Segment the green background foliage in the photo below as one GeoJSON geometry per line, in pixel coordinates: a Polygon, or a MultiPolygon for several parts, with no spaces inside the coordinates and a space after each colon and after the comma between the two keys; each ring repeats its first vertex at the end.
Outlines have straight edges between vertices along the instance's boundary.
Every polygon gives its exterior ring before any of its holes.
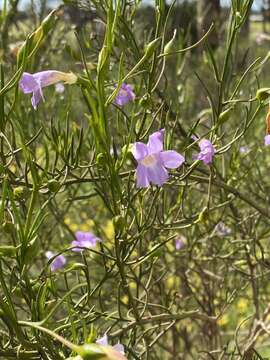
{"type": "Polygon", "coordinates": [[[110,344],[123,343],[128,359],[246,359],[254,347],[261,356],[270,356],[269,332],[270,328],[269,245],[269,148],[264,146],[265,118],[268,110],[269,62],[269,37],[265,34],[262,44],[257,42],[258,24],[250,24],[249,36],[242,30],[252,5],[252,0],[232,0],[229,9],[223,11],[220,19],[200,37],[197,27],[196,3],[170,4],[157,0],[154,8],[143,8],[139,1],[67,1],[49,13],[44,0],[36,12],[33,6],[26,15],[17,12],[17,1],[5,1],[1,14],[0,173],[1,180],[0,231],[0,359],[61,360],[77,354],[57,338],[57,334],[76,345],[93,342],[107,332],[110,344]],[[147,142],[149,134],[165,127],[165,148],[175,150],[185,155],[185,166],[170,172],[170,180],[161,187],[136,188],[135,177],[136,162],[129,151],[135,141],[147,142]],[[79,78],[75,85],[66,85],[63,93],[58,93],[53,85],[44,89],[45,102],[41,102],[36,112],[31,106],[30,97],[19,90],[18,83],[24,70],[31,73],[49,69],[75,73],[79,78]],[[95,247],[76,254],[70,247],[76,231],[90,231],[103,240],[95,247]],[[193,158],[199,152],[198,141],[201,137],[213,141],[216,151],[213,163],[209,167],[193,158]],[[123,81],[132,84],[136,99],[122,108],[112,101],[123,81]],[[45,254],[48,250],[67,256],[67,265],[53,273],[45,254]],[[217,226],[221,222],[231,231],[227,234],[220,234],[217,226]],[[181,236],[183,247],[176,251],[175,240],[181,236]],[[218,46],[213,45],[213,35],[218,37],[218,46]],[[178,32],[172,42],[174,28],[178,32]]]}

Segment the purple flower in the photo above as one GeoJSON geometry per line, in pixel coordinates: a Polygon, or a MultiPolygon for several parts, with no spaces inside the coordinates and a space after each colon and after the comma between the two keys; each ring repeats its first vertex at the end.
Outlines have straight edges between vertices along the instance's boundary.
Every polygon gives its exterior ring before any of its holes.
{"type": "Polygon", "coordinates": [[[64,82],[70,84],[74,84],[77,80],[77,76],[72,73],[66,73],[53,70],[49,70],[47,71],[43,71],[32,74],[24,72],[21,79],[19,83],[20,89],[24,92],[22,93],[28,94],[32,93],[32,97],[31,100],[33,108],[36,110],[41,98],[44,102],[44,98],[42,88],[60,82],[64,82]]]}
{"type": "Polygon", "coordinates": [[[122,106],[135,99],[135,95],[130,84],[123,83],[120,88],[116,97],[114,101],[116,105],[122,106]]]}
{"type": "Polygon", "coordinates": [[[218,236],[227,236],[231,234],[231,229],[224,224],[223,222],[219,222],[215,227],[215,231],[218,236]]]}
{"type": "MultiPolygon", "coordinates": [[[[108,336],[105,334],[103,337],[97,340],[96,339],[96,343],[103,346],[107,346],[109,345],[108,342],[108,336]]],[[[124,350],[124,346],[122,344],[118,343],[118,344],[112,346],[116,351],[123,355],[125,354],[124,350]]]]}
{"type": "Polygon", "coordinates": [[[102,241],[100,239],[90,232],[77,231],[75,234],[76,238],[76,240],[72,241],[72,247],[74,247],[72,250],[76,252],[80,252],[84,250],[84,248],[90,248],[95,247],[98,241],[102,241]]]}
{"type": "Polygon", "coordinates": [[[200,152],[196,157],[197,160],[201,160],[203,161],[205,165],[207,165],[211,163],[215,152],[215,150],[211,142],[210,141],[206,139],[202,139],[201,141],[200,139],[199,146],[201,151],[200,152]]]}
{"type": "Polygon", "coordinates": [[[269,134],[265,136],[264,141],[264,143],[267,147],[268,146],[270,145],[270,134],[269,134]]]}
{"type": "Polygon", "coordinates": [[[179,237],[175,239],[175,249],[178,250],[179,250],[185,246],[186,239],[184,238],[186,237],[180,236],[179,237]]]}
{"type": "MultiPolygon", "coordinates": [[[[66,262],[66,258],[62,255],[59,255],[51,262],[50,267],[52,272],[53,270],[53,272],[65,266],[66,262]]],[[[55,256],[55,254],[51,251],[47,251],[45,254],[48,260],[49,260],[55,256]]]]}
{"type": "Polygon", "coordinates": [[[241,146],[239,150],[241,154],[242,153],[244,154],[247,153],[249,150],[249,148],[245,146],[241,146]]]}
{"type": "Polygon", "coordinates": [[[61,94],[65,91],[65,87],[63,83],[61,82],[56,84],[55,85],[55,91],[60,94],[61,94]]]}
{"type": "Polygon", "coordinates": [[[169,176],[166,168],[174,169],[182,165],[185,160],[183,156],[175,151],[170,150],[168,151],[163,151],[163,141],[164,129],[156,132],[149,136],[149,140],[147,145],[141,142],[136,142],[133,146],[132,152],[134,156],[138,163],[136,171],[137,187],[148,187],[150,184],[150,182],[159,186],[163,185],[168,179],[169,176]]]}

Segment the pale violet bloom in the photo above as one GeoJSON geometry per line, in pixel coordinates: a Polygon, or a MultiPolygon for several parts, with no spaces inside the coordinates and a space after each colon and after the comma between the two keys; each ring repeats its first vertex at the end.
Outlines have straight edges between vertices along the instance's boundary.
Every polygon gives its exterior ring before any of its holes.
{"type": "Polygon", "coordinates": [[[198,160],[202,160],[206,166],[212,162],[214,154],[215,154],[215,150],[211,142],[212,141],[210,141],[206,139],[203,139],[199,141],[200,152],[195,158],[198,160]]]}
{"type": "Polygon", "coordinates": [[[265,136],[264,141],[264,143],[267,147],[268,146],[270,145],[270,134],[269,134],[265,136]]]}
{"type": "Polygon", "coordinates": [[[215,227],[215,233],[219,236],[229,236],[231,233],[231,229],[222,222],[219,222],[215,227]]]}
{"type": "Polygon", "coordinates": [[[114,101],[116,105],[122,106],[135,99],[135,95],[130,84],[123,83],[120,88],[114,101]]]}
{"type": "Polygon", "coordinates": [[[97,244],[97,242],[101,241],[100,239],[90,232],[77,231],[75,234],[76,240],[72,241],[72,247],[74,247],[72,250],[76,252],[80,252],[84,250],[86,248],[92,248],[96,246],[97,244]]]}
{"type": "MultiPolygon", "coordinates": [[[[96,339],[96,343],[103,346],[107,346],[109,345],[108,342],[108,336],[105,334],[103,337],[97,340],[96,339]]],[[[119,343],[112,346],[117,352],[118,352],[123,355],[125,354],[124,350],[124,346],[121,344],[119,343]]]]}
{"type": "MultiPolygon", "coordinates": [[[[51,263],[50,266],[52,272],[53,270],[53,272],[65,266],[66,262],[66,258],[62,255],[58,255],[51,263]]],[[[48,260],[52,259],[55,255],[52,251],[47,251],[45,254],[48,260]]]]}
{"type": "Polygon", "coordinates": [[[183,236],[179,236],[179,237],[175,239],[175,249],[178,250],[182,249],[185,246],[186,242],[186,238],[183,236]]]}
{"type": "Polygon", "coordinates": [[[148,187],[151,183],[160,186],[164,184],[169,178],[168,172],[166,168],[173,169],[177,168],[183,164],[185,160],[183,156],[175,151],[170,150],[166,151],[163,151],[163,143],[164,129],[156,132],[149,136],[149,140],[147,144],[141,142],[137,142],[133,145],[132,152],[134,157],[137,161],[138,165],[136,171],[137,188],[148,187]]]}
{"type": "Polygon", "coordinates": [[[241,146],[239,149],[240,153],[244,154],[249,152],[249,148],[245,146],[241,146]]]}
{"type": "Polygon", "coordinates": [[[77,76],[72,73],[67,73],[61,72],[54,70],[46,70],[48,71],[43,71],[32,74],[24,72],[21,79],[19,83],[20,89],[26,94],[32,94],[31,102],[34,109],[36,110],[39,103],[41,99],[45,101],[42,88],[61,82],[69,84],[74,84],[77,80],[77,76]]]}
{"type": "Polygon", "coordinates": [[[55,85],[55,91],[60,94],[61,94],[65,91],[65,87],[63,83],[61,82],[56,84],[55,85]]]}

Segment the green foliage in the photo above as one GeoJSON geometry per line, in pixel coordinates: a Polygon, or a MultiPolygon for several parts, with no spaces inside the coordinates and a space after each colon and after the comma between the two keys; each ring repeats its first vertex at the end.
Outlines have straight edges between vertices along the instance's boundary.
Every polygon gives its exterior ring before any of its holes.
{"type": "Polygon", "coordinates": [[[207,39],[213,28],[206,29],[203,39],[195,39],[195,4],[186,2],[182,5],[194,22],[189,27],[175,21],[178,7],[175,1],[168,7],[163,0],[156,1],[154,8],[143,8],[139,1],[69,1],[46,15],[46,1],[41,0],[40,14],[30,11],[25,19],[16,18],[17,1],[6,2],[1,14],[0,163],[1,192],[0,215],[0,359],[91,359],[98,358],[110,360],[123,359],[112,347],[93,344],[106,333],[110,344],[124,343],[126,357],[130,359],[244,359],[256,349],[257,353],[269,357],[267,336],[270,324],[269,249],[269,150],[263,143],[269,94],[268,47],[255,48],[254,42],[243,39],[240,32],[252,5],[252,0],[232,1],[229,18],[224,25],[226,36],[214,52],[207,39]],[[171,171],[169,180],[161,187],[136,188],[135,176],[136,162],[131,152],[133,142],[147,142],[149,135],[161,128],[165,129],[165,148],[185,154],[185,165],[171,171]],[[18,85],[24,71],[34,73],[46,70],[55,70],[76,75],[79,79],[59,93],[53,84],[43,89],[44,99],[35,111],[31,105],[31,94],[23,94],[18,85]],[[100,239],[95,246],[77,252],[71,247],[77,231],[92,232],[100,239]],[[198,141],[204,138],[211,140],[215,148],[214,161],[208,166],[193,158],[199,151],[198,141]],[[136,98],[124,106],[117,105],[115,100],[124,82],[132,85],[136,98]],[[60,256],[65,256],[66,263],[54,272],[53,263],[60,256]],[[151,18],[144,30],[142,18],[145,14],[151,18]],[[75,28],[68,17],[69,12],[77,22],[75,28]],[[52,257],[46,257],[46,251],[52,251],[52,257]]]}

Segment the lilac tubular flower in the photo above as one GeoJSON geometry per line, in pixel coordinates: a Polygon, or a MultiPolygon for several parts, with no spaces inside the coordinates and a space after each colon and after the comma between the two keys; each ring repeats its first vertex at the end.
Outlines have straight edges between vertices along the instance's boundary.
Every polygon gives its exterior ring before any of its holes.
{"type": "MultiPolygon", "coordinates": [[[[51,262],[50,267],[52,272],[53,270],[53,272],[65,266],[66,262],[66,258],[62,255],[59,255],[51,262]]],[[[55,256],[55,254],[51,251],[47,251],[45,254],[48,260],[49,260],[55,256]]]]}
{"type": "Polygon", "coordinates": [[[136,142],[133,146],[132,152],[134,156],[138,163],[136,171],[137,187],[139,188],[144,187],[148,187],[151,183],[160,186],[164,184],[168,180],[169,176],[166,168],[174,169],[179,167],[184,163],[185,159],[183,156],[175,151],[170,150],[168,151],[163,151],[163,143],[164,129],[156,132],[149,136],[149,140],[147,145],[141,142],[136,142]]]}
{"type": "MultiPolygon", "coordinates": [[[[103,346],[107,346],[109,345],[108,342],[108,336],[105,334],[103,337],[97,340],[96,339],[96,343],[103,346]]],[[[116,351],[123,355],[125,354],[124,350],[124,346],[122,344],[118,343],[118,344],[112,346],[116,351]]]]}
{"type": "Polygon", "coordinates": [[[20,89],[24,92],[22,93],[28,94],[32,93],[32,97],[31,100],[33,108],[36,110],[41,98],[44,102],[44,97],[43,93],[42,88],[61,82],[69,84],[74,84],[77,80],[77,76],[72,73],[67,73],[61,72],[54,70],[46,70],[48,71],[43,71],[32,74],[24,72],[21,79],[19,83],[20,89]]]}
{"type": "Polygon", "coordinates": [[[270,144],[270,134],[269,134],[265,136],[264,141],[265,146],[269,146],[270,144]]]}
{"type": "Polygon", "coordinates": [[[90,232],[77,231],[75,234],[76,238],[76,240],[72,241],[72,247],[75,247],[71,250],[75,252],[80,252],[84,250],[84,248],[90,248],[95,247],[98,241],[102,241],[100,239],[90,232]]]}
{"type": "Polygon", "coordinates": [[[215,150],[212,144],[209,140],[205,139],[201,139],[203,140],[200,140],[199,145],[201,151],[200,152],[196,157],[197,160],[201,160],[203,161],[205,165],[207,165],[211,163],[214,155],[215,154],[215,150]]]}
{"type": "Polygon", "coordinates": [[[120,88],[116,97],[114,101],[116,105],[122,106],[135,99],[135,95],[130,84],[123,83],[120,88]]]}

